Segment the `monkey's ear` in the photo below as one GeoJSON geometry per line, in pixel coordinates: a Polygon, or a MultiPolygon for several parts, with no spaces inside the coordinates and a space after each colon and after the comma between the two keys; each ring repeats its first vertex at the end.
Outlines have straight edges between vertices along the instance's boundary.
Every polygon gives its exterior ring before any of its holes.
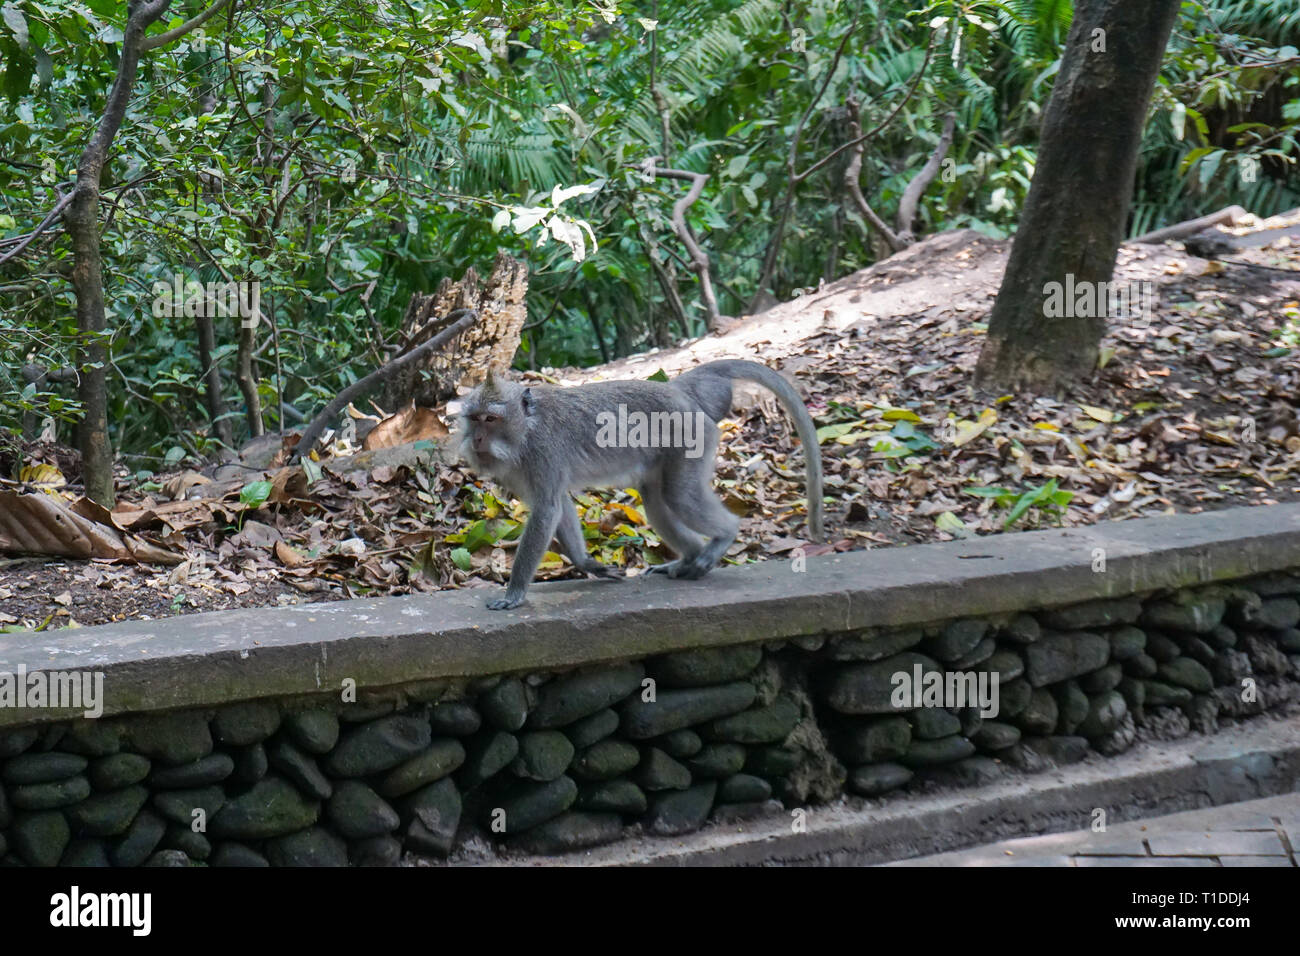
{"type": "Polygon", "coordinates": [[[522,407],[525,415],[530,416],[535,413],[537,404],[536,399],[532,393],[531,388],[525,388],[522,393],[521,398],[522,407]]]}

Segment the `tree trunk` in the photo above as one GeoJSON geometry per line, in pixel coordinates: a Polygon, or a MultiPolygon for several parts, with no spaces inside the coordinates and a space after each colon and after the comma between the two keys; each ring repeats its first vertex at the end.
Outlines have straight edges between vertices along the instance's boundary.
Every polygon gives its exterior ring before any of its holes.
{"type": "Polygon", "coordinates": [[[228,448],[234,448],[232,423],[226,416],[220,372],[213,359],[216,346],[212,315],[205,310],[205,314],[196,316],[196,323],[200,362],[204,384],[205,400],[214,435],[228,448]]]}
{"type": "Polygon", "coordinates": [[[112,467],[113,455],[108,435],[107,406],[107,363],[106,320],[98,216],[101,177],[110,146],[122,122],[137,73],[146,28],[164,14],[172,0],[155,0],[149,3],[131,5],[124,33],[118,71],[97,129],[78,162],[78,175],[71,202],[64,212],[65,225],[73,245],[72,281],[77,299],[76,313],[80,340],[76,358],[82,373],[78,390],[83,416],[78,429],[78,444],[82,457],[86,496],[106,507],[112,507],[114,496],[112,467]]]}
{"type": "Polygon", "coordinates": [[[1096,366],[1100,340],[1105,330],[1105,309],[1069,309],[1084,314],[1077,318],[1048,317],[1046,306],[1051,284],[1098,289],[1112,277],[1116,253],[1123,237],[1149,99],[1180,4],[1178,0],[1077,0],[1058,77],[1044,114],[1038,162],[989,325],[988,337],[975,372],[977,386],[1054,391],[1089,374],[1096,366]]]}

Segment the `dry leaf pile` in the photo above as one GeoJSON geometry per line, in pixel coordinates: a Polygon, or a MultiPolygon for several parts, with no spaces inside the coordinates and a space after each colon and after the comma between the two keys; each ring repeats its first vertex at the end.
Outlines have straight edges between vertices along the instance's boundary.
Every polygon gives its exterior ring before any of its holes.
{"type": "MultiPolygon", "coordinates": [[[[1147,316],[1114,322],[1102,346],[1103,366],[1090,381],[1059,397],[975,394],[970,384],[1007,245],[970,234],[949,234],[687,347],[570,373],[566,381],[672,373],[709,358],[746,356],[768,361],[798,381],[819,427],[826,478],[828,543],[811,547],[806,540],[803,455],[776,403],[762,390],[738,389],[735,413],[723,423],[717,485],[728,507],[747,518],[729,560],[743,561],[821,552],[1300,499],[1300,246],[1287,238],[1216,263],[1189,256],[1175,246],[1122,248],[1116,278],[1154,283],[1158,303],[1147,316]]],[[[78,516],[80,537],[95,542],[90,563],[19,558],[0,562],[0,627],[82,624],[224,606],[385,594],[503,582],[525,512],[436,451],[446,429],[432,412],[412,406],[374,422],[358,455],[357,411],[322,459],[284,467],[285,451],[270,448],[270,467],[235,466],[170,474],[120,488],[117,511],[97,510],[59,486],[58,469],[34,456],[24,484],[0,492],[0,547],[10,551],[58,550],[31,546],[32,526],[48,525],[52,508],[78,516]]],[[[669,556],[649,527],[635,493],[617,491],[578,497],[589,548],[603,561],[636,569],[669,556]]],[[[561,555],[547,554],[541,577],[572,574],[561,555]]]]}

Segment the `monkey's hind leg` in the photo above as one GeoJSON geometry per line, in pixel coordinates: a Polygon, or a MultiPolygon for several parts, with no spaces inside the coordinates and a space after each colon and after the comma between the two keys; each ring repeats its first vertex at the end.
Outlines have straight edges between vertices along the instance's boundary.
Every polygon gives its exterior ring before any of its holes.
{"type": "Polygon", "coordinates": [[[699,537],[684,524],[670,506],[659,478],[648,482],[640,489],[648,523],[658,532],[660,536],[680,557],[662,564],[650,566],[646,574],[664,574],[673,578],[682,576],[688,560],[700,552],[702,545],[699,537]]]}
{"type": "Polygon", "coordinates": [[[700,460],[683,459],[667,477],[671,497],[676,500],[679,518],[693,531],[705,536],[707,540],[703,547],[690,556],[683,555],[683,561],[675,576],[690,579],[701,578],[718,564],[736,538],[739,528],[739,518],[726,508],[711,489],[712,458],[700,460]]]}
{"type": "Polygon", "coordinates": [[[562,512],[556,534],[560,549],[579,570],[598,578],[608,580],[616,580],[624,577],[623,569],[608,566],[592,558],[587,552],[580,519],[577,511],[572,502],[567,501],[562,504],[562,512]]]}

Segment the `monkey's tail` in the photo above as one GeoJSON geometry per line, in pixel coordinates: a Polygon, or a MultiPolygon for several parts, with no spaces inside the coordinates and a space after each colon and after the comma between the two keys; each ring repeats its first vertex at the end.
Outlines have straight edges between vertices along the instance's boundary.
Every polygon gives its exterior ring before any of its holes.
{"type": "Polygon", "coordinates": [[[815,541],[824,540],[822,462],[816,428],[799,394],[785,378],[768,367],[753,361],[736,359],[710,362],[682,374],[674,382],[694,397],[716,422],[730,411],[731,389],[726,389],[726,407],[719,407],[715,396],[709,401],[710,396],[693,387],[693,380],[714,374],[729,381],[748,380],[763,386],[774,394],[792,419],[805,452],[809,528],[815,541]]]}

